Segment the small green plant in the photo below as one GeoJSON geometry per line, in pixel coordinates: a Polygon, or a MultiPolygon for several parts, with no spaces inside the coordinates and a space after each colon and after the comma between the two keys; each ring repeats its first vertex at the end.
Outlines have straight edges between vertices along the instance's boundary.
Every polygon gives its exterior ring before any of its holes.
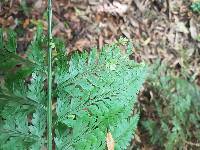
{"type": "Polygon", "coordinates": [[[169,69],[167,69],[165,65],[160,65],[160,63],[157,67],[157,64],[153,70],[154,74],[150,77],[147,87],[154,92],[154,96],[150,105],[154,105],[155,111],[154,109],[155,116],[154,118],[145,120],[142,121],[143,126],[148,132],[150,136],[150,143],[162,149],[170,150],[179,149],[188,149],[192,148],[197,149],[199,148],[200,144],[198,144],[200,141],[200,124],[199,126],[200,118],[200,109],[199,111],[200,105],[199,101],[200,93],[200,89],[194,84],[181,77],[175,77],[169,69]]]}
{"type": "Polygon", "coordinates": [[[196,1],[192,3],[191,8],[193,12],[200,13],[200,1],[198,0],[196,0],[196,1]]]}
{"type": "MultiPolygon", "coordinates": [[[[115,150],[126,149],[134,133],[139,117],[139,113],[133,113],[133,108],[137,94],[144,80],[146,70],[144,64],[138,64],[133,61],[129,60],[129,55],[132,48],[130,43],[121,37],[120,40],[113,44],[104,46],[100,53],[95,47],[91,52],[84,52],[80,54],[76,52],[70,56],[66,54],[66,49],[63,42],[58,39],[53,39],[54,46],[52,47],[55,52],[52,59],[52,76],[53,74],[52,87],[53,107],[52,113],[53,117],[52,126],[54,133],[53,141],[55,142],[56,149],[61,150],[102,150],[106,149],[106,134],[110,131],[115,142],[115,150]],[[122,54],[120,48],[120,44],[128,45],[126,54],[122,54]]],[[[46,47],[47,39],[43,34],[42,27],[39,25],[35,38],[28,48],[27,53],[28,59],[24,59],[16,54],[16,34],[10,30],[6,32],[0,29],[0,67],[2,79],[0,86],[0,149],[7,150],[22,150],[27,149],[34,150],[38,150],[46,147],[47,143],[47,106],[47,62],[46,47]]]]}

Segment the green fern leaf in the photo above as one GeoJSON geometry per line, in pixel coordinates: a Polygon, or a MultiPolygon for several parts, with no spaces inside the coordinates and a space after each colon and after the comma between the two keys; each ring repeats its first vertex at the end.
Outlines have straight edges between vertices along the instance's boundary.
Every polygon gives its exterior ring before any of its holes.
{"type": "MultiPolygon", "coordinates": [[[[58,127],[56,131],[57,135],[55,140],[58,149],[105,149],[106,145],[105,139],[107,129],[112,128],[118,128],[122,129],[121,133],[123,133],[118,140],[118,147],[125,148],[133,135],[138,119],[130,117],[130,123],[128,120],[132,113],[133,106],[136,99],[136,95],[143,82],[145,74],[145,68],[142,64],[138,64],[129,60],[129,56],[121,54],[119,47],[115,44],[105,46],[101,52],[97,53],[97,49],[93,49],[89,54],[86,52],[82,54],[75,53],[71,58],[68,64],[64,64],[62,60],[57,59],[57,70],[55,74],[55,78],[57,85],[57,94],[58,96],[56,109],[58,117],[57,123],[58,127]],[[126,120],[127,128],[123,128],[124,124],[121,122],[126,120]],[[59,134],[64,130],[68,134],[64,135],[59,134]],[[124,146],[122,145],[122,141],[126,141],[124,146]],[[66,66],[66,68],[60,68],[60,66],[66,66]]],[[[66,57],[64,53],[57,54],[66,57]]]]}
{"type": "MultiPolygon", "coordinates": [[[[2,55],[0,57],[2,57],[0,67],[4,77],[4,83],[1,84],[0,91],[0,100],[2,104],[1,106],[0,115],[1,122],[0,126],[1,136],[0,134],[1,145],[0,149],[10,150],[11,149],[18,150],[27,149],[36,150],[40,149],[45,146],[45,141],[44,134],[46,126],[46,109],[45,104],[46,94],[44,90],[44,81],[46,77],[45,70],[39,65],[33,65],[33,63],[18,56],[15,52],[16,48],[15,43],[15,39],[10,38],[15,38],[15,33],[10,31],[9,34],[10,41],[4,47],[3,42],[0,43],[4,49],[1,52],[2,55]],[[28,75],[31,80],[28,85],[25,80],[28,75]],[[23,66],[17,69],[16,65],[21,65],[23,66]],[[15,147],[12,146],[15,142],[15,147]],[[6,46],[9,44],[11,46],[6,46]]],[[[38,34],[36,41],[32,43],[31,47],[34,47],[33,53],[29,52],[30,56],[35,59],[41,58],[41,63],[45,63],[43,61],[44,59],[39,52],[42,47],[40,36],[38,34]]]]}
{"type": "Polygon", "coordinates": [[[121,121],[121,123],[119,123],[116,127],[111,130],[111,131],[113,134],[113,136],[116,142],[116,146],[115,149],[117,150],[121,150],[126,149],[129,144],[129,143],[133,137],[136,127],[137,129],[137,125],[139,118],[139,117],[140,116],[136,115],[129,120],[126,119],[121,121]]]}

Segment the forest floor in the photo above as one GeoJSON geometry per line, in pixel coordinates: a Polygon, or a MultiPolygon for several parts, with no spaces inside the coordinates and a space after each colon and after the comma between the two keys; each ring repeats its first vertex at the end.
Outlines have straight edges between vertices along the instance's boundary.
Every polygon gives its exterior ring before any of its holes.
{"type": "MultiPolygon", "coordinates": [[[[101,49],[104,44],[113,42],[121,36],[126,37],[132,41],[134,46],[133,53],[133,59],[139,62],[144,61],[150,64],[159,59],[173,69],[179,74],[180,68],[185,68],[189,74],[193,75],[197,84],[200,85],[200,16],[192,12],[190,8],[192,1],[190,0],[57,0],[53,2],[53,36],[61,37],[66,41],[67,51],[70,52],[76,50],[89,49],[95,46],[101,49]]],[[[18,33],[18,52],[23,54],[34,35],[38,22],[42,22],[45,31],[47,31],[47,14],[46,10],[47,4],[47,0],[5,0],[0,2],[0,26],[13,28],[18,33]]],[[[145,134],[138,129],[136,137],[133,143],[142,149],[155,149],[148,146],[148,139],[145,134]]],[[[149,101],[141,96],[139,99],[146,117],[150,111],[148,106],[146,106],[144,101],[149,101]]]]}

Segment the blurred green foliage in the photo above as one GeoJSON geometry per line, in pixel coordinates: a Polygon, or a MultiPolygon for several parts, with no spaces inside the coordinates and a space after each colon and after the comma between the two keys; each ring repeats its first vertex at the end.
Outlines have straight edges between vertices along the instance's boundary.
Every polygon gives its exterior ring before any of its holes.
{"type": "Polygon", "coordinates": [[[198,13],[200,13],[200,0],[196,0],[198,1],[193,2],[191,6],[192,11],[198,13]]]}
{"type": "Polygon", "coordinates": [[[173,74],[172,70],[167,67],[164,63],[158,62],[154,66],[148,80],[147,85],[148,89],[153,92],[153,97],[152,97],[149,105],[153,106],[155,118],[149,118],[145,120],[143,118],[142,124],[144,129],[148,131],[150,139],[150,144],[151,144],[162,149],[170,150],[179,149],[188,149],[190,148],[195,149],[199,148],[197,143],[200,141],[200,90],[198,86],[187,79],[183,77],[178,77],[173,74]]]}

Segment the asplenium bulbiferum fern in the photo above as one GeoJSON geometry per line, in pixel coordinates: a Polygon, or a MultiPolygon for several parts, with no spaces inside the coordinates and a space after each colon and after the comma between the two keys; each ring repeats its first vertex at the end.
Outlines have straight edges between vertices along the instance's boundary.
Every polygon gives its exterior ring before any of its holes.
{"type": "MultiPolygon", "coordinates": [[[[53,100],[56,107],[53,109],[53,127],[55,134],[54,138],[56,149],[61,150],[102,150],[106,149],[106,133],[109,132],[111,133],[115,142],[115,150],[126,149],[135,131],[139,117],[138,114],[133,113],[133,108],[137,94],[144,80],[146,70],[144,64],[139,64],[129,59],[129,55],[132,49],[131,44],[122,38],[113,44],[104,46],[100,52],[95,48],[88,52],[84,52],[80,54],[76,52],[70,56],[66,55],[64,44],[59,39],[54,39],[56,47],[53,59],[53,100]],[[120,44],[128,45],[125,53],[123,54],[120,48],[120,44]]],[[[25,149],[38,150],[46,146],[46,94],[46,79],[47,73],[45,49],[46,38],[42,34],[41,26],[39,27],[35,38],[29,47],[27,53],[29,60],[24,60],[15,53],[16,48],[15,35],[12,31],[13,36],[8,36],[8,41],[12,41],[8,47],[9,42],[3,42],[3,38],[0,39],[0,44],[1,52],[0,59],[1,63],[0,66],[3,79],[1,82],[0,97],[0,101],[4,103],[0,108],[0,145],[0,149],[7,150],[23,150],[25,149]]],[[[1,37],[3,36],[1,29],[1,37]]]]}

